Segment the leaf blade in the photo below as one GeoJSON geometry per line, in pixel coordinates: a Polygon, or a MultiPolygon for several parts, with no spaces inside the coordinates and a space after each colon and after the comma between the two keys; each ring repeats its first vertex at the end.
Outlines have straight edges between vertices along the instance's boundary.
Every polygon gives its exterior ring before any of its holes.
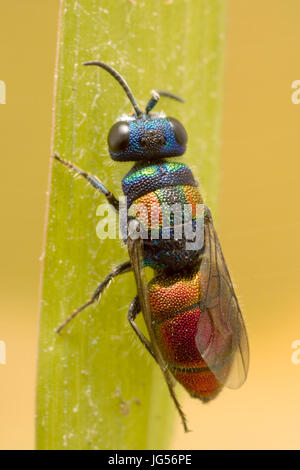
{"type": "MultiPolygon", "coordinates": [[[[37,448],[42,449],[130,449],[165,448],[171,435],[173,407],[160,373],[135,338],[126,320],[127,305],[137,292],[131,274],[118,278],[103,296],[99,304],[82,313],[60,338],[53,331],[67,315],[88,299],[96,286],[115,265],[127,259],[126,249],[116,240],[99,240],[96,235],[96,208],[103,200],[80,179],[75,179],[63,168],[55,164],[52,175],[42,299],[37,404],[37,448]]],[[[117,195],[121,194],[119,182],[131,165],[111,163],[106,150],[106,135],[118,114],[131,112],[131,108],[121,88],[104,71],[87,69],[80,65],[84,61],[96,59],[112,64],[123,74],[133,90],[139,103],[145,104],[153,87],[181,94],[186,100],[186,105],[164,101],[162,106],[184,122],[190,136],[189,150],[185,159],[203,179],[212,203],[216,202],[219,122],[223,53],[224,1],[195,0],[178,2],[151,2],[109,1],[81,0],[63,0],[55,117],[54,150],[62,157],[70,160],[99,177],[104,184],[117,195]],[[201,150],[201,162],[198,157],[201,150]]]]}

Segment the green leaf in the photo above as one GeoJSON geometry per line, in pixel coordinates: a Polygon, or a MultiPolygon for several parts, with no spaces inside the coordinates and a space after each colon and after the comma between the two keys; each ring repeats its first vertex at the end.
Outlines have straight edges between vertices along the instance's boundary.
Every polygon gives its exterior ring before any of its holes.
{"type": "MultiPolygon", "coordinates": [[[[75,308],[83,304],[111,269],[128,258],[127,250],[119,240],[98,240],[95,229],[99,220],[95,210],[105,201],[81,178],[76,178],[56,161],[52,170],[43,276],[38,371],[37,412],[37,449],[146,449],[165,448],[171,439],[175,412],[160,370],[136,338],[127,321],[127,308],[136,293],[132,272],[121,276],[112,283],[99,302],[81,313],[59,337],[54,330],[75,308]]],[[[56,90],[54,142],[53,151],[99,177],[106,186],[117,195],[121,195],[120,180],[130,168],[130,164],[112,162],[108,155],[106,141],[108,130],[120,114],[133,111],[122,89],[114,79],[101,69],[82,67],[82,61],[101,60],[112,65],[125,77],[141,106],[145,105],[153,88],[174,92],[185,98],[185,104],[162,99],[157,107],[182,121],[189,133],[188,153],[182,158],[190,165],[205,191],[207,203],[215,210],[217,197],[221,95],[223,62],[224,16],[225,1],[220,0],[152,0],[148,2],[140,0],[64,0],[62,4],[56,90]]]]}

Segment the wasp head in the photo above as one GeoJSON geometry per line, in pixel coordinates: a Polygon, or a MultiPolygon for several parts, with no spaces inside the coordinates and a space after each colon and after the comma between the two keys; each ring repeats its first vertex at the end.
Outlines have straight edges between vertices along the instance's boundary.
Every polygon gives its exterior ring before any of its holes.
{"type": "Polygon", "coordinates": [[[128,117],[128,119],[122,118],[113,125],[108,134],[108,141],[109,151],[112,159],[120,161],[134,161],[158,159],[166,157],[180,156],[185,152],[187,139],[187,134],[181,123],[177,120],[157,113],[151,114],[144,114],[140,117],[128,117]]]}
{"type": "Polygon", "coordinates": [[[161,96],[166,96],[182,102],[183,100],[172,93],[153,91],[151,98],[148,103],[144,113],[139,107],[129,87],[121,75],[113,68],[102,62],[92,61],[83,65],[97,65],[103,68],[111,74],[120,84],[126,93],[134,108],[135,114],[121,117],[111,128],[108,135],[108,142],[109,152],[113,160],[122,161],[130,161],[151,160],[179,156],[185,152],[187,140],[187,134],[182,124],[174,118],[168,117],[161,113],[149,113],[156,104],[161,96]]]}

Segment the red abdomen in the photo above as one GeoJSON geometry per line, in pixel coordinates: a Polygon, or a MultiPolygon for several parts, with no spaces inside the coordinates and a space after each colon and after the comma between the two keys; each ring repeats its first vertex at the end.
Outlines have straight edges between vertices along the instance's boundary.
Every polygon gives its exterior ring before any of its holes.
{"type": "MultiPolygon", "coordinates": [[[[213,398],[221,388],[221,384],[217,381],[213,373],[208,369],[197,348],[195,338],[197,333],[198,323],[201,312],[198,302],[201,298],[199,273],[199,268],[185,275],[181,273],[174,275],[161,275],[153,279],[149,285],[149,300],[152,314],[153,328],[156,339],[166,363],[175,378],[192,396],[205,400],[213,398]]],[[[207,336],[208,341],[213,332],[209,318],[206,314],[207,324],[201,322],[204,331],[201,333],[207,336]]]]}

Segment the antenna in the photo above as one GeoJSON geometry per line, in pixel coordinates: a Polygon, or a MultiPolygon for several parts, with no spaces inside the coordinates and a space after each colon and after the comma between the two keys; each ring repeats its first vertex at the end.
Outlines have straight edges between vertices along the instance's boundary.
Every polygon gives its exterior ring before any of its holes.
{"type": "Polygon", "coordinates": [[[146,114],[148,114],[158,102],[161,96],[170,98],[180,102],[184,103],[184,100],[176,95],[169,92],[154,90],[153,91],[152,89],[151,94],[152,95],[146,107],[146,114]]]}
{"type": "Polygon", "coordinates": [[[132,104],[136,114],[139,118],[143,113],[139,107],[135,99],[131,90],[128,85],[124,79],[115,69],[108,65],[100,61],[89,61],[82,64],[87,66],[92,65],[98,66],[102,68],[112,75],[118,82],[121,85],[130,101],[132,104]]]}

